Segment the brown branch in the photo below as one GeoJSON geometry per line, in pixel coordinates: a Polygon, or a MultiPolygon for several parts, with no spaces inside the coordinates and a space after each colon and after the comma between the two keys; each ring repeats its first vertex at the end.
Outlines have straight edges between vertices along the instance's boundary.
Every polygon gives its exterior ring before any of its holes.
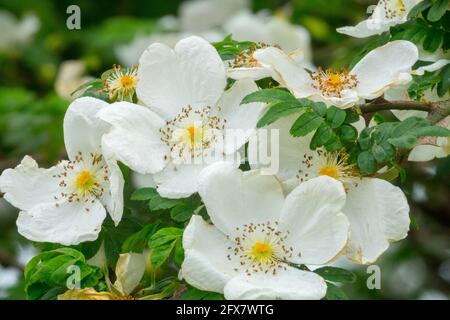
{"type": "Polygon", "coordinates": [[[428,118],[432,123],[436,123],[450,115],[450,100],[441,101],[437,102],[429,102],[407,101],[389,101],[382,99],[377,99],[369,103],[360,105],[358,106],[362,114],[366,114],[384,110],[416,110],[429,112],[428,118]]]}

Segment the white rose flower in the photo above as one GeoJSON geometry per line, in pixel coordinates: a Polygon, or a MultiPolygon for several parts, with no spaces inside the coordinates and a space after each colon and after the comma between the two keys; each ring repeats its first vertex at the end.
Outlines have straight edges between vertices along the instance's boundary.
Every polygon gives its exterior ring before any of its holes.
{"type": "MultiPolygon", "coordinates": [[[[430,161],[436,158],[444,158],[450,155],[450,137],[439,137],[426,140],[431,140],[435,143],[426,142],[418,145],[412,149],[408,157],[409,161],[419,162],[430,161]]],[[[448,117],[442,122],[447,122],[446,127],[450,130],[450,117],[448,117]]],[[[443,123],[442,126],[446,126],[443,123]]]]}
{"type": "MultiPolygon", "coordinates": [[[[411,100],[408,94],[409,83],[391,88],[385,92],[384,97],[387,101],[411,100]]],[[[421,76],[425,74],[425,72],[434,72],[444,67],[450,63],[450,60],[446,59],[439,59],[430,61],[433,63],[420,67],[415,70],[413,70],[412,74],[421,76]]],[[[398,119],[402,121],[410,117],[416,116],[425,118],[429,113],[425,111],[415,110],[390,110],[398,119]]],[[[447,92],[443,97],[439,97],[435,89],[429,89],[424,92],[422,97],[421,97],[420,101],[425,103],[448,100],[449,98],[449,93],[447,92]]]]}
{"type": "Polygon", "coordinates": [[[96,240],[107,210],[116,224],[120,223],[123,207],[123,178],[120,170],[114,159],[102,152],[101,143],[101,136],[106,130],[106,124],[99,121],[96,117],[96,113],[103,108],[109,108],[108,104],[100,100],[88,97],[83,97],[72,102],[67,111],[64,120],[64,140],[69,160],[65,160],[48,169],[39,168],[35,160],[28,156],[24,157],[21,163],[14,169],[5,169],[0,178],[0,190],[5,193],[4,198],[14,206],[21,210],[17,222],[18,230],[21,235],[33,241],[59,243],[65,245],[72,245],[87,241],[96,240]]]}
{"type": "MultiPolygon", "coordinates": [[[[120,63],[126,66],[131,66],[137,64],[140,57],[148,46],[154,43],[161,43],[173,48],[177,42],[189,36],[193,35],[192,32],[166,32],[162,33],[153,33],[149,35],[137,35],[130,43],[122,44],[114,48],[115,53],[120,63]]],[[[201,37],[210,42],[221,41],[226,36],[221,32],[214,30],[210,30],[204,32],[196,33],[196,35],[201,37]]]]}
{"type": "Polygon", "coordinates": [[[181,27],[183,31],[199,32],[208,31],[214,28],[221,27],[228,20],[238,12],[249,7],[249,0],[190,0],[182,3],[179,10],[179,19],[181,27]]]}
{"type": "Polygon", "coordinates": [[[380,0],[374,9],[371,16],[367,19],[359,23],[355,26],[348,26],[339,28],[336,30],[340,33],[359,38],[365,38],[373,35],[380,34],[390,29],[390,27],[406,22],[410,10],[422,0],[380,0]]]}
{"type": "Polygon", "coordinates": [[[274,176],[261,175],[258,170],[243,172],[225,163],[216,163],[203,171],[200,178],[199,191],[214,226],[207,223],[199,216],[194,215],[183,233],[183,245],[185,252],[185,259],[181,267],[180,276],[193,286],[202,290],[224,293],[226,299],[320,299],[324,297],[327,289],[325,281],[315,273],[294,268],[289,264],[324,264],[337,257],[346,245],[348,232],[348,220],[341,212],[345,202],[345,191],[340,183],[328,177],[320,177],[309,181],[296,188],[285,198],[280,184],[274,176]]]}
{"type": "Polygon", "coordinates": [[[30,41],[34,35],[38,30],[40,26],[40,21],[36,15],[30,13],[25,15],[21,20],[18,20],[13,14],[9,12],[4,10],[0,10],[0,30],[2,30],[0,37],[0,52],[2,52],[10,50],[14,47],[23,45],[30,41]]]}
{"type": "MultiPolygon", "coordinates": [[[[255,14],[245,10],[237,14],[223,26],[227,34],[231,34],[233,39],[239,41],[252,41],[266,45],[277,46],[286,52],[289,52],[289,56],[303,66],[314,71],[315,68],[311,62],[311,48],[309,32],[304,28],[300,26],[291,24],[287,20],[277,16],[269,16],[263,12],[255,14]]],[[[250,78],[254,80],[258,80],[272,75],[271,71],[259,64],[253,57],[253,51],[248,53],[243,53],[233,61],[229,61],[227,73],[230,78],[237,79],[250,78]]]]}
{"type": "Polygon", "coordinates": [[[274,79],[289,90],[298,98],[307,98],[317,101],[322,101],[328,104],[343,108],[348,108],[365,99],[374,99],[382,95],[388,88],[412,81],[411,69],[418,58],[418,49],[414,44],[408,41],[399,40],[390,42],[371,51],[356,64],[351,71],[322,70],[311,74],[286,54],[278,48],[272,47],[257,50],[254,54],[254,58],[263,66],[274,71],[274,79]]]}
{"type": "Polygon", "coordinates": [[[245,96],[257,90],[256,84],[249,80],[237,81],[229,90],[225,91],[226,81],[225,69],[223,63],[214,47],[205,40],[193,36],[178,42],[174,49],[159,43],[151,45],[141,57],[138,72],[137,96],[146,106],[122,102],[114,104],[98,113],[99,117],[112,125],[112,130],[102,138],[105,148],[133,170],[141,174],[152,174],[160,194],[165,197],[172,198],[186,197],[196,192],[198,175],[203,168],[215,161],[215,156],[233,156],[254,131],[264,105],[257,103],[247,106],[239,106],[245,96]],[[242,129],[241,135],[228,139],[228,129],[242,129]]]}
{"type": "Polygon", "coordinates": [[[300,138],[295,138],[290,135],[289,130],[298,115],[293,115],[281,119],[266,128],[270,129],[278,129],[280,138],[279,154],[280,160],[278,178],[282,181],[286,192],[311,179],[321,176],[328,176],[341,182],[345,187],[347,194],[345,206],[342,211],[348,218],[350,222],[350,232],[349,241],[346,251],[347,257],[355,263],[368,264],[375,262],[380,255],[389,248],[389,242],[398,241],[406,237],[408,232],[410,223],[408,202],[401,189],[384,180],[375,178],[361,178],[353,166],[347,163],[347,158],[346,154],[330,153],[322,149],[312,150],[309,147],[312,135],[300,138]]]}

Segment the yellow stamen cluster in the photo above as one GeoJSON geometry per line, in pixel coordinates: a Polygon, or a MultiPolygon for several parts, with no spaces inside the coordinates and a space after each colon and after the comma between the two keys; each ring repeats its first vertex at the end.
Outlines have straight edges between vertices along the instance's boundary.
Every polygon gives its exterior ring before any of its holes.
{"type": "MultiPolygon", "coordinates": [[[[54,197],[55,200],[64,199],[69,202],[78,202],[82,201],[87,202],[93,202],[97,198],[101,197],[105,191],[104,187],[102,185],[109,180],[109,170],[101,155],[90,154],[91,161],[85,161],[83,154],[79,152],[73,161],[68,161],[63,167],[63,171],[60,173],[53,176],[53,178],[58,179],[58,185],[62,190],[59,196],[54,197]]],[[[85,211],[89,211],[87,207],[85,211]]]]}
{"type": "Polygon", "coordinates": [[[104,89],[109,96],[112,101],[121,101],[125,100],[129,101],[133,101],[133,96],[134,96],[138,80],[137,75],[137,65],[130,68],[123,68],[117,65],[114,65],[112,71],[107,77],[104,82],[104,89]]]}
{"type": "Polygon", "coordinates": [[[324,96],[331,97],[341,97],[342,91],[346,89],[351,89],[355,88],[358,82],[356,75],[351,74],[346,70],[338,72],[331,70],[327,70],[319,69],[319,72],[313,74],[312,78],[314,82],[313,87],[321,92],[324,96]]]}
{"type": "Polygon", "coordinates": [[[258,49],[269,47],[267,44],[260,42],[246,50],[244,50],[237,55],[236,55],[234,59],[229,62],[229,67],[234,68],[243,68],[245,67],[250,68],[255,67],[259,65],[258,61],[254,58],[254,52],[258,49]]]}
{"type": "Polygon", "coordinates": [[[296,177],[302,182],[318,176],[326,175],[342,182],[346,182],[347,179],[359,176],[354,164],[348,164],[348,154],[344,152],[328,152],[318,149],[315,155],[305,155],[301,162],[301,168],[296,177]]]}
{"type": "Polygon", "coordinates": [[[263,223],[251,223],[235,229],[239,236],[227,237],[232,243],[228,248],[230,252],[227,256],[227,260],[239,259],[239,266],[233,270],[237,272],[244,271],[248,276],[255,273],[276,274],[277,270],[286,269],[286,259],[292,257],[294,253],[294,249],[284,243],[290,232],[283,232],[278,230],[278,222],[269,222],[263,223]]]}

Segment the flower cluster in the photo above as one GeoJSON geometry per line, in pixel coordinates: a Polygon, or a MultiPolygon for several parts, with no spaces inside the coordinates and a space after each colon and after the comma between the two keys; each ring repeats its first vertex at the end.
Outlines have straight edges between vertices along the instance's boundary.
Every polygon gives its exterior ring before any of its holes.
{"type": "MultiPolygon", "coordinates": [[[[372,128],[346,120],[360,104],[391,95],[408,85],[421,70],[414,69],[420,52],[413,42],[396,40],[371,50],[352,69],[337,70],[306,67],[305,57],[279,45],[259,43],[238,53],[230,60],[224,61],[215,47],[201,37],[190,36],[177,42],[173,48],[163,43],[153,43],[144,50],[136,66],[126,69],[117,66],[105,77],[104,90],[108,102],[92,97],[77,98],[68,107],[64,120],[64,140],[68,158],[47,169],[41,168],[27,155],[16,168],[5,170],[0,177],[0,189],[7,201],[20,210],[17,224],[20,234],[32,241],[57,243],[67,246],[97,240],[107,212],[116,226],[120,224],[124,213],[124,179],[119,162],[139,176],[141,187],[154,188],[156,193],[145,199],[164,198],[169,202],[199,196],[202,204],[184,227],[181,241],[184,254],[178,277],[197,289],[223,294],[228,299],[320,299],[326,296],[327,282],[312,269],[331,264],[342,256],[357,264],[373,264],[388,248],[390,243],[406,238],[410,224],[408,201],[402,190],[381,177],[382,170],[370,175],[363,171],[365,146],[355,144],[357,161],[345,145],[344,126],[347,134],[377,139],[372,128]],[[263,174],[262,164],[248,162],[248,150],[263,116],[271,115],[273,108],[278,108],[277,118],[266,122],[266,129],[278,131],[279,168],[276,174],[263,174]],[[269,105],[261,100],[247,98],[262,92],[261,78],[270,78],[279,95],[264,97],[268,103],[277,104],[281,96],[288,96],[292,105],[269,105]],[[335,134],[343,135],[337,147],[316,141],[335,134]],[[315,113],[314,117],[302,123],[302,116],[315,113]],[[331,122],[330,126],[321,125],[320,119],[331,122]],[[296,134],[294,127],[303,134],[296,134]]],[[[93,288],[72,289],[61,295],[59,299],[131,299],[144,274],[145,262],[142,255],[122,254],[116,266],[116,283],[107,282],[109,292],[98,291],[93,288]]],[[[339,32],[368,36],[405,17],[413,1],[397,1],[401,7],[392,7],[389,1],[382,0],[369,20],[358,26],[342,28],[339,32]],[[382,20],[369,29],[369,24],[382,13],[382,20]]],[[[429,150],[414,149],[409,158],[427,160],[449,155],[449,138],[439,131],[436,144],[429,150]]],[[[396,139],[376,146],[396,154],[404,145],[394,150],[396,139]]],[[[243,23],[243,16],[238,16],[227,25],[231,30],[243,23]]],[[[380,151],[374,147],[378,162],[388,165],[380,151]]],[[[273,32],[275,21],[266,27],[273,32]]],[[[187,18],[183,23],[194,29],[187,18]]],[[[159,243],[172,239],[166,235],[159,243]]]]}

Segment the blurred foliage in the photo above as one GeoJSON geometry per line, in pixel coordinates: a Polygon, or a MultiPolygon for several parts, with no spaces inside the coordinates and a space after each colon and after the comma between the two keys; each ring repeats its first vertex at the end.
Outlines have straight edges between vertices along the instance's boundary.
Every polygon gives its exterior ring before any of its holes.
{"type": "MultiPolygon", "coordinates": [[[[10,11],[19,18],[30,12],[38,15],[41,25],[33,41],[0,53],[0,171],[16,165],[24,154],[30,154],[43,166],[47,166],[64,157],[62,119],[69,102],[55,94],[54,85],[59,67],[63,61],[74,59],[83,61],[87,68],[86,73],[98,77],[117,62],[113,46],[129,42],[138,34],[148,34],[157,29],[156,19],[166,15],[176,15],[180,0],[155,1],[139,0],[134,1],[122,0],[60,0],[56,1],[0,0],[0,8],[10,11]],[[66,25],[66,8],[72,4],[80,5],[82,15],[82,30],[67,30],[66,25]]],[[[358,279],[352,284],[342,284],[349,298],[359,299],[376,298],[388,299],[401,298],[422,298],[428,296],[450,295],[450,158],[430,162],[406,165],[407,178],[397,181],[408,196],[414,227],[406,240],[393,247],[377,262],[382,271],[382,290],[368,290],[366,284],[367,275],[365,267],[354,267],[358,279]]],[[[118,228],[113,228],[112,221],[107,221],[103,227],[99,240],[73,249],[82,251],[87,257],[78,256],[77,252],[64,253],[64,259],[76,259],[81,264],[95,252],[102,240],[105,244],[109,264],[112,269],[120,252],[139,251],[150,241],[159,247],[152,257],[158,265],[179,260],[179,229],[194,211],[204,215],[195,198],[168,203],[155,197],[150,189],[142,194],[134,194],[132,200],[127,201],[125,217],[118,228]],[[155,232],[159,220],[170,226],[155,232]],[[150,216],[141,214],[149,210],[150,205],[153,224],[148,224],[150,216]],[[161,211],[161,206],[170,211],[161,211]]],[[[365,18],[367,6],[377,2],[368,0],[253,0],[253,10],[269,9],[277,13],[280,7],[291,13],[291,21],[304,26],[311,32],[314,63],[325,67],[340,68],[358,60],[363,53],[387,41],[383,35],[365,39],[357,39],[338,34],[334,29],[346,25],[353,25],[365,18]]],[[[0,201],[0,265],[23,270],[23,265],[18,261],[19,247],[30,243],[17,234],[15,223],[16,211],[0,201]]],[[[433,38],[420,30],[437,27],[429,21],[416,27],[424,35],[420,40],[429,48],[448,45],[448,24],[438,28],[438,33],[433,33],[433,38]]],[[[178,287],[173,273],[157,274],[169,284],[170,292],[159,292],[160,288],[152,287],[151,292],[162,296],[172,294],[178,287]]],[[[213,295],[189,287],[181,298],[221,299],[221,295],[213,295]]],[[[13,299],[25,298],[23,281],[21,277],[17,284],[8,291],[6,298],[13,299]]],[[[130,199],[132,190],[128,176],[124,199],[130,199]]],[[[40,244],[40,250],[57,250],[59,246],[40,244]]],[[[402,33],[402,26],[398,26],[398,37],[408,39],[412,35],[402,33]]],[[[448,81],[448,67],[439,74],[442,81],[448,81]]],[[[342,297],[337,284],[328,294],[342,297]]],[[[418,84],[418,93],[428,84],[418,84]]],[[[65,279],[54,277],[58,284],[65,279]]]]}

